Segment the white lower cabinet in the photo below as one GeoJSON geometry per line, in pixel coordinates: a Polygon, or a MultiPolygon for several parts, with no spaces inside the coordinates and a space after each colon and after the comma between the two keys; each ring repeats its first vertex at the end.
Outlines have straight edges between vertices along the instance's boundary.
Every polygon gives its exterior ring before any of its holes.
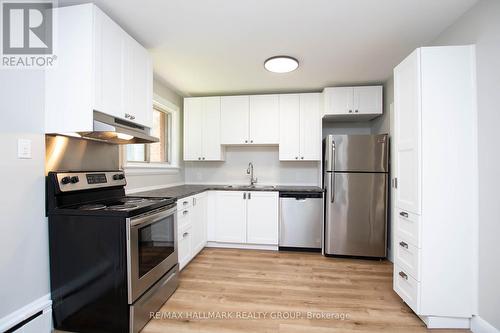
{"type": "Polygon", "coordinates": [[[249,192],[237,191],[217,191],[215,194],[215,212],[214,216],[215,230],[215,241],[223,243],[274,245],[278,245],[278,192],[273,192],[253,191],[249,192]]]}
{"type": "Polygon", "coordinates": [[[192,227],[189,223],[180,228],[178,234],[178,258],[180,269],[184,268],[191,259],[192,237],[192,227]]]}
{"type": "Polygon", "coordinates": [[[219,242],[230,243],[246,243],[246,192],[236,191],[216,191],[215,210],[215,240],[219,242]]]}
{"type": "Polygon", "coordinates": [[[177,204],[177,224],[178,254],[178,258],[180,269],[182,269],[205,247],[207,240],[207,192],[203,192],[203,193],[179,200],[177,204]]]}
{"type": "Polygon", "coordinates": [[[256,244],[261,244],[278,245],[278,192],[247,192],[247,243],[256,244]]]}

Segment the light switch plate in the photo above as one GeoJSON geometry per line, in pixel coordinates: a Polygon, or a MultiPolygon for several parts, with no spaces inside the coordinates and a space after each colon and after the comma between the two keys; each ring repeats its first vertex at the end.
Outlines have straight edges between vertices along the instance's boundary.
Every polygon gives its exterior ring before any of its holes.
{"type": "Polygon", "coordinates": [[[27,139],[18,139],[18,158],[21,159],[31,159],[32,157],[31,140],[27,139]]]}

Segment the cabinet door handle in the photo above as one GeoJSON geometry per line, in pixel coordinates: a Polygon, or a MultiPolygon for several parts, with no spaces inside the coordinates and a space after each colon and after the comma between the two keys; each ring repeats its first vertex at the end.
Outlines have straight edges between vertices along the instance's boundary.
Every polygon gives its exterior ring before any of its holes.
{"type": "Polygon", "coordinates": [[[130,116],[130,119],[133,120],[135,119],[135,116],[130,116]]]}
{"type": "Polygon", "coordinates": [[[183,201],[183,205],[186,206],[188,203],[188,201],[183,201]]]}
{"type": "Polygon", "coordinates": [[[198,157],[198,160],[201,160],[201,157],[198,157]]]}
{"type": "Polygon", "coordinates": [[[297,161],[298,157],[298,156],[296,156],[295,158],[297,161]]]}
{"type": "Polygon", "coordinates": [[[352,113],[352,110],[349,110],[349,113],[352,113]]]}
{"type": "Polygon", "coordinates": [[[184,232],[183,234],[183,238],[187,237],[189,234],[188,232],[184,232]]]}
{"type": "Polygon", "coordinates": [[[193,201],[193,206],[195,206],[197,202],[196,198],[194,196],[193,201]]]}
{"type": "Polygon", "coordinates": [[[183,213],[184,216],[188,214],[188,210],[184,210],[183,213]]]}
{"type": "Polygon", "coordinates": [[[251,192],[249,192],[248,194],[248,198],[250,201],[251,197],[251,192]]]}
{"type": "Polygon", "coordinates": [[[248,140],[245,140],[245,143],[248,143],[248,140]]]}
{"type": "Polygon", "coordinates": [[[250,143],[253,143],[253,140],[250,140],[250,143]]]}
{"type": "Polygon", "coordinates": [[[244,192],[243,195],[243,199],[246,200],[246,192],[244,192]]]}
{"type": "Polygon", "coordinates": [[[402,247],[408,249],[408,244],[405,242],[402,241],[398,244],[402,247]]]}
{"type": "Polygon", "coordinates": [[[305,158],[302,156],[301,159],[302,160],[305,158]]]}
{"type": "Polygon", "coordinates": [[[126,113],[125,114],[125,118],[130,118],[131,117],[130,114],[126,113]]]}
{"type": "Polygon", "coordinates": [[[358,110],[355,110],[355,113],[358,113],[358,110]]]}
{"type": "Polygon", "coordinates": [[[408,218],[409,216],[407,212],[400,212],[399,215],[403,217],[408,218]]]}
{"type": "Polygon", "coordinates": [[[202,157],[202,160],[205,160],[205,157],[202,157]]]}
{"type": "Polygon", "coordinates": [[[403,273],[405,272],[400,271],[399,273],[399,277],[400,275],[403,279],[408,280],[408,278],[407,274],[403,273]]]}

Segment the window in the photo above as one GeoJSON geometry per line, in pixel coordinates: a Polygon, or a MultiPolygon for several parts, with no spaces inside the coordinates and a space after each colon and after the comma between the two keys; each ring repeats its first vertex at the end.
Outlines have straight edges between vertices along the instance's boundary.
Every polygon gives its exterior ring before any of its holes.
{"type": "Polygon", "coordinates": [[[127,162],[157,163],[170,164],[171,160],[170,158],[171,154],[171,132],[172,134],[171,125],[172,121],[171,120],[172,116],[168,111],[164,110],[157,106],[153,106],[153,127],[151,130],[151,135],[155,137],[159,138],[159,142],[148,144],[139,144],[127,145],[127,162]]]}
{"type": "Polygon", "coordinates": [[[138,174],[165,173],[178,172],[178,163],[180,147],[180,112],[177,106],[155,95],[152,112],[153,118],[151,133],[152,136],[159,138],[159,142],[150,144],[135,144],[125,145],[122,154],[123,168],[128,169],[128,173],[138,174]]]}

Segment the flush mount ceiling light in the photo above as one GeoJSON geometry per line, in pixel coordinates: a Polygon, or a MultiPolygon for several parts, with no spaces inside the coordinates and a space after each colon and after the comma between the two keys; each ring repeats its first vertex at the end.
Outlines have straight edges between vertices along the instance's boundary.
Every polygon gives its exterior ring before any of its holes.
{"type": "Polygon", "coordinates": [[[275,56],[270,58],[269,58],[264,62],[264,66],[268,71],[276,73],[286,73],[291,72],[297,69],[299,65],[298,60],[292,57],[288,56],[275,56]]]}

